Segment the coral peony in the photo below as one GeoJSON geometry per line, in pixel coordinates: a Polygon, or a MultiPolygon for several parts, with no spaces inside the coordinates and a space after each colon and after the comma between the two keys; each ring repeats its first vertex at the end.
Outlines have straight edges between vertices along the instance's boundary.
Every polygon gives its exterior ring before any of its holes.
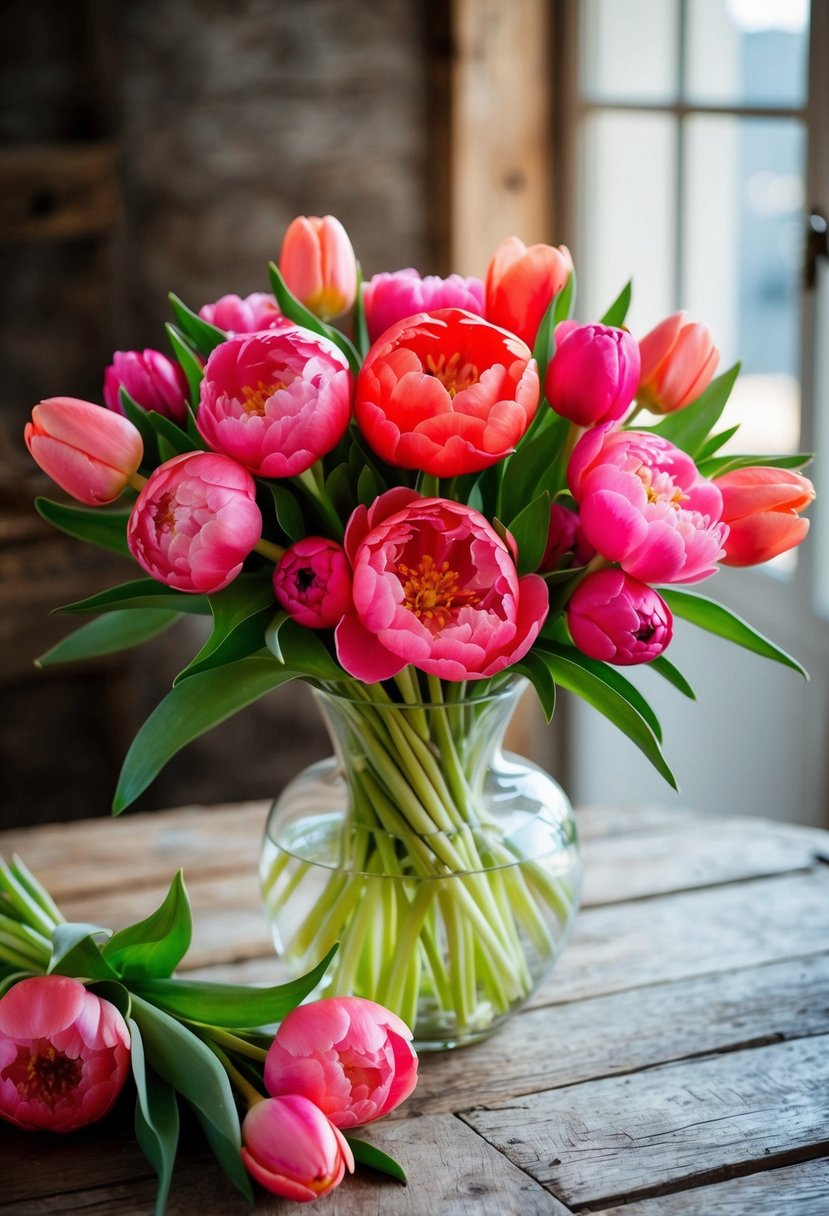
{"type": "Polygon", "coordinates": [[[671,613],[661,596],[652,588],[618,569],[604,569],[588,574],[575,590],[567,607],[567,620],[573,642],[587,656],[616,665],[633,665],[651,661],[663,652],[671,641],[673,628],[671,613]]]}
{"type": "Polygon", "coordinates": [[[450,308],[459,308],[476,315],[483,315],[483,282],[476,278],[464,278],[454,273],[445,279],[435,276],[422,277],[416,270],[410,268],[391,273],[376,274],[363,287],[363,298],[369,338],[373,342],[393,324],[417,314],[450,308]]]}
{"type": "Polygon", "coordinates": [[[531,648],[549,609],[545,580],[533,574],[518,578],[513,552],[481,515],[465,505],[441,499],[422,499],[412,491],[397,488],[382,495],[367,509],[361,506],[353,514],[346,530],[345,546],[354,570],[353,592],[354,612],[345,615],[335,631],[340,664],[354,677],[367,683],[389,678],[410,663],[421,670],[451,681],[487,677],[518,661],[531,648]]]}
{"type": "Polygon", "coordinates": [[[342,546],[327,538],[311,536],[301,539],[289,548],[281,558],[274,572],[274,589],[277,600],[289,615],[302,626],[318,629],[333,627],[351,607],[351,569],[342,546]]]}
{"type": "Polygon", "coordinates": [[[445,478],[483,469],[509,455],[529,427],[538,406],[539,386],[536,365],[528,348],[517,338],[458,308],[412,317],[393,325],[369,351],[357,381],[355,416],[359,427],[375,451],[390,463],[445,478]]]}
{"type": "Polygon", "coordinates": [[[231,336],[256,332],[267,329],[286,326],[290,324],[280,312],[275,297],[269,293],[255,292],[243,298],[235,294],[226,294],[215,302],[203,305],[199,310],[199,317],[231,336]]]}
{"type": "Polygon", "coordinates": [[[672,413],[690,404],[699,397],[711,381],[719,360],[719,352],[713,341],[711,332],[704,324],[685,322],[685,312],[679,312],[667,318],[646,335],[639,343],[641,366],[637,400],[652,412],[663,414],[672,413]]]}
{"type": "Polygon", "coordinates": [[[546,394],[552,408],[557,414],[582,427],[617,421],[626,413],[632,402],[639,382],[640,361],[637,341],[625,330],[597,324],[579,326],[564,323],[556,327],[556,349],[546,375],[546,394]]]}
{"type": "Polygon", "coordinates": [[[309,310],[326,320],[338,317],[349,310],[355,301],[357,286],[357,270],[355,254],[348,236],[342,224],[334,217],[299,216],[292,221],[285,233],[279,261],[280,270],[289,289],[309,310]]]}
{"type": "Polygon", "coordinates": [[[723,496],[722,518],[729,526],[723,565],[746,566],[764,562],[800,544],[809,530],[809,520],[800,518],[799,512],[807,508],[815,497],[814,487],[808,479],[793,471],[770,467],[747,467],[726,473],[714,481],[723,496]]]}
{"type": "Polygon", "coordinates": [[[350,1147],[340,1132],[310,1100],[295,1094],[263,1100],[252,1106],[243,1123],[241,1156],[246,1168],[261,1185],[276,1195],[302,1202],[312,1201],[336,1187],[342,1179],[346,1169],[353,1173],[354,1161],[350,1147]]]}
{"type": "Polygon", "coordinates": [[[117,499],[138,468],[143,456],[143,442],[137,429],[125,418],[93,403],[71,398],[59,397],[45,400],[33,408],[32,419],[24,428],[24,438],[30,453],[39,466],[64,490],[82,503],[92,506],[104,505],[117,499]]]}
{"type": "Polygon", "coordinates": [[[178,423],[185,422],[190,397],[187,379],[180,365],[157,350],[146,349],[142,351],[115,351],[111,365],[106,368],[103,391],[104,399],[108,408],[118,413],[124,413],[120,400],[119,391],[122,386],[132,399],[145,410],[160,413],[178,423]]]}
{"type": "Polygon", "coordinates": [[[528,247],[518,237],[509,237],[500,244],[488,266],[485,294],[485,315],[487,319],[519,336],[532,349],[540,323],[553,297],[561,291],[574,267],[568,248],[537,244],[528,247]]]}

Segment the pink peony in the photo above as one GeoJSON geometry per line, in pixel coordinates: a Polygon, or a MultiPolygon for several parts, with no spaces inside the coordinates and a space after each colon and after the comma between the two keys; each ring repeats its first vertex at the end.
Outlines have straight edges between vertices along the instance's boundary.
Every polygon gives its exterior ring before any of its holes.
{"type": "Polygon", "coordinates": [[[61,397],[44,400],[32,409],[32,419],[24,428],[24,439],[34,460],[60,487],[79,501],[90,506],[100,506],[115,501],[138,469],[143,456],[143,441],[136,427],[125,418],[93,403],[73,398],[61,397]]]}
{"type": "Polygon", "coordinates": [[[160,466],[151,474],[136,500],[129,520],[127,538],[131,554],[147,573],[164,584],[186,592],[209,594],[223,589],[238,575],[246,558],[261,537],[262,519],[255,501],[255,483],[250,473],[228,457],[207,452],[182,454],[160,466]]]}
{"type": "Polygon", "coordinates": [[[618,569],[603,569],[588,574],[575,590],[567,607],[567,619],[573,642],[587,656],[616,665],[633,665],[651,661],[665,650],[672,638],[672,614],[662,598],[654,589],[618,569]]]}
{"type": "Polygon", "coordinates": [[[231,456],[257,475],[272,478],[292,477],[305,471],[341,440],[350,419],[353,380],[345,356],[328,340],[295,326],[230,339],[211,352],[201,386],[201,402],[196,423],[207,444],[215,451],[231,456]]]}
{"type": "Polygon", "coordinates": [[[435,276],[422,277],[415,269],[409,268],[397,272],[376,274],[363,287],[363,298],[369,338],[373,343],[391,325],[416,314],[448,308],[459,308],[475,315],[483,315],[483,282],[476,278],[467,278],[454,274],[445,279],[435,276]]]}
{"type": "Polygon", "coordinates": [[[549,610],[545,580],[536,575],[517,576],[514,553],[481,515],[467,506],[442,499],[422,499],[413,491],[398,487],[378,497],[370,508],[358,507],[346,528],[345,547],[354,569],[353,593],[354,611],[344,616],[335,633],[340,664],[355,678],[368,683],[392,677],[409,663],[426,672],[452,681],[490,676],[520,659],[531,647],[549,610]]]}
{"type": "Polygon", "coordinates": [[[618,420],[628,411],[638,388],[640,366],[638,345],[632,335],[621,329],[600,325],[574,325],[564,323],[556,327],[556,351],[549,365],[546,380],[546,395],[554,411],[576,425],[585,427],[618,420]]]}
{"type": "Polygon", "coordinates": [[[332,997],[297,1007],[283,1021],[268,1052],[264,1072],[265,1085],[271,1095],[302,1094],[318,1106],[337,1128],[346,1129],[372,1121],[390,1112],[410,1095],[417,1083],[418,1058],[410,1044],[412,1033],[398,1016],[374,1002],[356,997],[332,997]]]}
{"type": "Polygon", "coordinates": [[[334,1189],[342,1181],[346,1168],[353,1173],[354,1163],[352,1151],[341,1133],[310,1100],[300,1095],[293,1094],[259,1101],[252,1106],[243,1123],[241,1156],[246,1168],[259,1183],[274,1194],[301,1202],[312,1201],[334,1189]]]}
{"type": "Polygon", "coordinates": [[[213,303],[203,305],[199,310],[199,317],[229,335],[246,334],[277,327],[283,327],[289,323],[279,310],[275,297],[269,293],[255,292],[243,298],[235,294],[226,294],[213,303]]]}
{"type": "Polygon", "coordinates": [[[352,606],[350,566],[342,546],[332,540],[314,536],[301,539],[289,548],[280,560],[274,572],[274,589],[277,600],[289,615],[301,625],[310,628],[321,629],[333,627],[352,606]]]}
{"type": "Polygon", "coordinates": [[[130,1039],[125,1021],[114,1005],[88,992],[78,980],[58,975],[47,975],[20,980],[0,1000],[0,1117],[23,1129],[69,1132],[99,1119],[109,1111],[124,1086],[129,1071],[130,1039]]]}
{"type": "Polygon", "coordinates": [[[610,431],[601,426],[585,433],[576,445],[568,465],[568,483],[580,510],[581,527],[588,542],[607,560],[619,563],[626,572],[646,582],[695,582],[715,572],[717,562],[722,558],[729,527],[722,523],[722,495],[713,483],[701,477],[691,457],[653,433],[630,431],[610,431]]]}
{"type": "Polygon", "coordinates": [[[187,379],[180,365],[153,348],[142,351],[115,351],[111,365],[106,369],[103,392],[105,403],[110,410],[123,414],[118,390],[123,387],[132,399],[145,410],[160,413],[178,423],[185,422],[190,397],[187,379]]]}

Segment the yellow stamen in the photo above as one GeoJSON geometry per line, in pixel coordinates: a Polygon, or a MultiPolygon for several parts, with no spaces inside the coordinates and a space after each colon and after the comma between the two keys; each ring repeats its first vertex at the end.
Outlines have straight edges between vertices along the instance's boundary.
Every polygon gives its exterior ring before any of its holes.
{"type": "Polygon", "coordinates": [[[457,352],[447,360],[445,355],[441,354],[437,360],[430,354],[426,360],[426,369],[427,373],[437,378],[444,386],[452,399],[460,392],[468,388],[479,380],[479,373],[477,367],[470,363],[460,364],[461,354],[457,352]]]}
{"type": "Polygon", "coordinates": [[[451,569],[447,560],[438,566],[430,554],[425,554],[415,569],[401,562],[397,568],[397,573],[401,578],[404,595],[404,606],[428,626],[442,629],[452,621],[454,615],[462,606],[477,604],[479,597],[476,592],[459,589],[459,572],[451,569]]]}
{"type": "Polygon", "coordinates": [[[276,392],[287,387],[284,381],[267,384],[260,380],[255,386],[247,385],[242,388],[242,402],[244,410],[249,414],[264,416],[267,402],[276,392]]]}

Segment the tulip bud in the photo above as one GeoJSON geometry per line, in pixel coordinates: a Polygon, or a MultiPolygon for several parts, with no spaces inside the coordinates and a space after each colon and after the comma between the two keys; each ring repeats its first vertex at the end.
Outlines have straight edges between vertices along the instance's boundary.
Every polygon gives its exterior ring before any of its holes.
{"type": "Polygon", "coordinates": [[[147,349],[142,352],[136,351],[114,352],[112,364],[106,369],[103,393],[106,406],[117,413],[123,413],[118,390],[123,387],[132,399],[146,410],[158,412],[178,423],[185,422],[189,397],[188,383],[182,368],[159,351],[147,349]]]}
{"type": "Polygon", "coordinates": [[[354,1171],[354,1160],[350,1147],[341,1133],[309,1099],[294,1094],[259,1101],[250,1108],[242,1127],[242,1159],[246,1168],[259,1183],[273,1193],[289,1199],[307,1202],[327,1193],[339,1184],[346,1170],[354,1171]]]}
{"type": "Polygon", "coordinates": [[[588,574],[575,590],[567,607],[567,621],[574,644],[589,657],[620,666],[633,665],[651,661],[663,652],[671,641],[673,629],[672,614],[664,601],[654,589],[618,569],[604,569],[588,574]]]}
{"type": "Polygon", "coordinates": [[[37,463],[62,489],[86,505],[97,506],[110,503],[119,497],[131,477],[136,473],[143,455],[143,442],[138,431],[129,420],[96,404],[72,398],[61,397],[44,400],[32,409],[32,422],[25,424],[24,437],[30,453],[37,463]]]}
{"type": "Polygon", "coordinates": [[[325,320],[338,317],[348,311],[355,302],[357,287],[357,274],[355,254],[343,225],[335,217],[327,216],[322,218],[299,216],[292,221],[285,234],[279,261],[280,270],[289,289],[309,310],[325,320]]]}
{"type": "Polygon", "coordinates": [[[518,237],[509,237],[500,244],[488,267],[485,292],[485,315],[487,320],[516,334],[532,349],[544,314],[554,296],[564,287],[574,266],[568,248],[537,244],[527,247],[518,237]]]}
{"type": "Polygon", "coordinates": [[[633,400],[639,381],[640,363],[638,343],[627,331],[598,324],[568,327],[568,331],[560,334],[565,325],[556,327],[556,351],[549,365],[546,380],[546,395],[554,411],[578,426],[585,427],[618,420],[626,413],[633,400]]]}
{"type": "Polygon", "coordinates": [[[730,530],[724,545],[725,553],[723,564],[733,566],[748,566],[764,562],[800,544],[809,530],[809,521],[801,518],[798,513],[806,509],[816,496],[811,481],[794,471],[770,467],[750,467],[731,471],[714,480],[724,499],[722,518],[730,530]]]}
{"type": "Polygon", "coordinates": [[[151,474],[134,504],[126,534],[131,554],[147,573],[162,583],[182,591],[209,594],[223,589],[239,574],[244,560],[261,538],[262,518],[255,501],[256,485],[250,473],[227,456],[206,452],[183,454],[163,464],[151,474]]]}
{"type": "Polygon", "coordinates": [[[351,569],[342,546],[331,540],[320,537],[306,537],[297,542],[287,550],[280,560],[274,573],[274,592],[279,603],[298,624],[309,628],[322,629],[334,627],[352,606],[351,583],[351,569]]]}
{"type": "Polygon", "coordinates": [[[0,1116],[20,1128],[68,1132],[100,1119],[109,1111],[124,1086],[129,1071],[130,1039],[126,1024],[115,1006],[87,991],[78,980],[58,975],[47,975],[20,980],[0,1000],[0,1116]]]}
{"type": "Polygon", "coordinates": [[[639,389],[637,395],[638,402],[652,412],[662,414],[672,413],[690,404],[699,397],[711,381],[719,361],[719,349],[714,345],[711,332],[704,324],[685,322],[685,312],[678,312],[660,323],[639,342],[641,367],[639,389]]]}

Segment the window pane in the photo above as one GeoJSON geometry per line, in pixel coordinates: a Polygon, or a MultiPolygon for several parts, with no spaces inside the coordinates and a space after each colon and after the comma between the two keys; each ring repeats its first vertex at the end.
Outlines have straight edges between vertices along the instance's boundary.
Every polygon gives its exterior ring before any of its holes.
{"type": "Polygon", "coordinates": [[[744,368],[724,417],[726,425],[742,422],[740,433],[730,445],[736,450],[764,452],[796,451],[799,437],[799,302],[803,223],[804,130],[799,121],[694,116],[687,120],[684,169],[686,226],[683,265],[683,303],[693,315],[709,324],[721,349],[723,369],[741,358],[744,368]]]}
{"type": "Polygon", "coordinates": [[[797,106],[805,104],[808,54],[808,0],[694,0],[687,7],[688,24],[686,50],[687,98],[693,102],[797,106]]]}
{"type": "Polygon", "coordinates": [[[677,89],[678,0],[583,0],[579,8],[582,38],[582,90],[587,96],[612,100],[674,100],[677,89]]]}
{"type": "Polygon", "coordinates": [[[598,320],[631,276],[635,278],[629,323],[634,332],[643,333],[672,310],[675,294],[674,275],[676,231],[676,119],[662,114],[601,113],[590,116],[585,122],[581,182],[580,228],[575,252],[579,294],[577,314],[581,320],[598,320]]]}

